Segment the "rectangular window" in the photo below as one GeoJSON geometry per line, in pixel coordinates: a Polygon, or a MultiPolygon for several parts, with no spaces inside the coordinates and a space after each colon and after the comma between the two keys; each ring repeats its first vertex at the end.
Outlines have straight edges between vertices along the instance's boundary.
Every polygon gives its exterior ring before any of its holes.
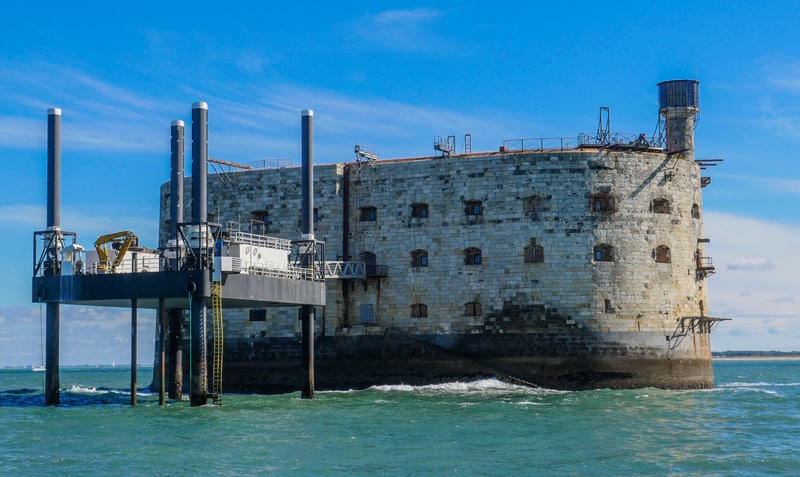
{"type": "Polygon", "coordinates": [[[266,321],[266,309],[262,308],[253,308],[249,310],[249,322],[261,322],[266,321]]]}
{"type": "Polygon", "coordinates": [[[360,210],[360,221],[376,221],[377,217],[377,209],[374,207],[362,207],[360,210]]]}
{"type": "Polygon", "coordinates": [[[412,218],[428,218],[429,215],[428,204],[417,203],[419,204],[412,204],[412,208],[411,212],[412,218]]]}
{"type": "Polygon", "coordinates": [[[465,214],[475,216],[482,215],[482,201],[467,201],[465,205],[465,214]]]}
{"type": "Polygon", "coordinates": [[[614,196],[610,194],[604,193],[592,196],[591,205],[591,210],[594,212],[616,212],[616,201],[614,196]]]}

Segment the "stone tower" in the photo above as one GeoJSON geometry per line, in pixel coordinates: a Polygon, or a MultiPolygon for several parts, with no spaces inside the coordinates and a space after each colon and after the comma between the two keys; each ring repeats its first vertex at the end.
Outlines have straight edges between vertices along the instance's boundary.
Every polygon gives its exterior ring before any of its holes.
{"type": "Polygon", "coordinates": [[[693,137],[695,117],[699,111],[699,82],[695,80],[672,80],[658,83],[659,93],[659,112],[666,122],[667,154],[680,154],[689,159],[693,159],[694,155],[693,137]]]}

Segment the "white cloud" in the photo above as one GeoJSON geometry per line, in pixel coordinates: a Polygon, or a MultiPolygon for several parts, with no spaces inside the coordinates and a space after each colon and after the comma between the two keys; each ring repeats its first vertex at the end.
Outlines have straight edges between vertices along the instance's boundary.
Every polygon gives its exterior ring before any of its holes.
{"type": "MultiPolygon", "coordinates": [[[[130,309],[75,306],[60,306],[61,336],[60,343],[60,360],[63,365],[91,364],[126,363],[130,363],[130,309]]],[[[43,360],[45,317],[44,305],[32,305],[7,308],[0,308],[0,322],[5,322],[0,331],[0,366],[28,366],[32,364],[41,364],[43,360]]],[[[149,310],[139,310],[138,329],[138,362],[143,363],[151,363],[154,355],[155,312],[149,310]]]]}
{"type": "MultiPolygon", "coordinates": [[[[70,207],[63,207],[61,221],[63,229],[79,233],[84,242],[93,237],[119,230],[131,230],[137,233],[141,238],[154,243],[158,228],[158,217],[147,218],[130,215],[127,210],[125,215],[99,215],[88,212],[82,208],[70,207]]],[[[16,205],[0,206],[0,221],[8,227],[20,226],[37,230],[44,230],[46,220],[46,210],[44,206],[21,204],[16,205]]],[[[112,210],[117,210],[116,205],[112,210]]]]}
{"type": "Polygon", "coordinates": [[[796,270],[800,269],[800,256],[797,252],[797,239],[800,235],[800,226],[707,210],[704,215],[706,234],[713,240],[705,249],[705,254],[714,257],[718,272],[707,279],[709,291],[710,315],[730,318],[734,320],[720,324],[712,337],[714,350],[737,349],[761,349],[800,350],[800,312],[795,305],[800,299],[800,283],[796,279],[796,270]]]}
{"type": "Polygon", "coordinates": [[[444,15],[440,11],[428,8],[416,8],[418,9],[392,10],[366,15],[354,22],[354,29],[356,33],[371,44],[378,44],[384,48],[397,51],[416,52],[423,51],[441,53],[443,49],[453,49],[453,43],[436,34],[435,24],[444,15]]]}
{"type": "Polygon", "coordinates": [[[776,267],[769,259],[762,257],[743,257],[728,263],[727,270],[756,271],[772,270],[776,267]]]}

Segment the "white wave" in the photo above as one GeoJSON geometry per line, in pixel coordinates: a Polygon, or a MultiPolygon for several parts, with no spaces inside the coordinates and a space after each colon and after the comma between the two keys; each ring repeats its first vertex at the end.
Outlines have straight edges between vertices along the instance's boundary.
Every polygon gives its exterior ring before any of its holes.
{"type": "Polygon", "coordinates": [[[800,386],[800,383],[780,383],[758,382],[753,383],[743,382],[733,382],[719,385],[718,387],[723,388],[731,388],[754,387],[795,387],[800,386]]]}
{"type": "Polygon", "coordinates": [[[509,393],[520,394],[558,394],[566,392],[543,388],[536,388],[507,383],[494,378],[465,382],[459,381],[439,384],[421,385],[415,386],[406,384],[373,386],[369,389],[382,392],[401,392],[410,393],[417,392],[425,394],[437,393],[450,394],[505,394],[509,393]]]}
{"type": "MultiPolygon", "coordinates": [[[[95,387],[84,386],[78,384],[74,384],[65,390],[68,392],[79,394],[107,394],[109,393],[114,394],[129,395],[131,390],[103,388],[99,389],[95,387]]],[[[139,396],[149,396],[153,394],[148,391],[137,390],[136,395],[139,396]]]]}

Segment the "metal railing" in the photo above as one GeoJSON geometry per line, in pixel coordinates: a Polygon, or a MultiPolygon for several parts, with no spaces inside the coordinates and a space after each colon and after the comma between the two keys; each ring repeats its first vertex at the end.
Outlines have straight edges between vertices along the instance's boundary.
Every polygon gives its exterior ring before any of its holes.
{"type": "Polygon", "coordinates": [[[503,149],[506,152],[540,151],[549,150],[563,150],[574,149],[577,145],[575,138],[554,137],[556,138],[530,138],[510,139],[504,140],[503,149]]]}
{"type": "Polygon", "coordinates": [[[366,278],[366,266],[364,262],[327,261],[324,263],[325,269],[325,277],[331,279],[361,279],[366,278]]]}

